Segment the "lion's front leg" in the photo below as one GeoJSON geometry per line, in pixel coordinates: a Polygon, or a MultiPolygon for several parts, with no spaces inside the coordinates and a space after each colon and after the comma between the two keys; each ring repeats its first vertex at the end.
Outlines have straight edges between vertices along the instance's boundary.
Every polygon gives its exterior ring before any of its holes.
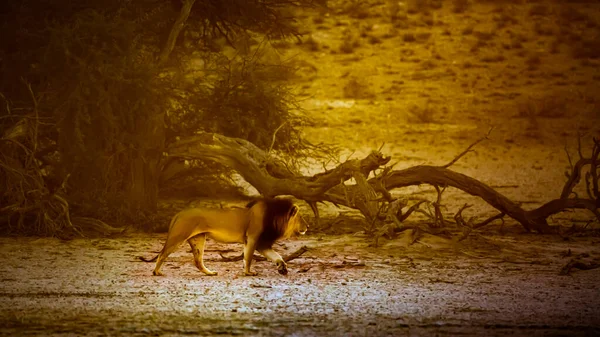
{"type": "Polygon", "coordinates": [[[259,249],[259,252],[269,260],[275,263],[277,263],[276,264],[278,268],[278,272],[283,275],[285,275],[288,273],[287,266],[285,262],[280,255],[271,248],[266,248],[262,249],[259,249]]]}
{"type": "Polygon", "coordinates": [[[259,274],[257,272],[253,272],[250,270],[254,252],[256,248],[256,240],[252,238],[248,237],[244,246],[244,254],[243,258],[244,262],[244,272],[245,276],[255,276],[259,274]]]}

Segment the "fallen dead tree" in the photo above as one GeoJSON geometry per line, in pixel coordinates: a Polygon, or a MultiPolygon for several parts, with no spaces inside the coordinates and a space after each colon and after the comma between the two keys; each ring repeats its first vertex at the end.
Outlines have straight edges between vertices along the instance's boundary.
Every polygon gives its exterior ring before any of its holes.
{"type": "Polygon", "coordinates": [[[353,173],[358,171],[366,174],[389,162],[389,159],[377,154],[372,154],[361,160],[349,160],[331,170],[311,176],[303,176],[294,172],[282,161],[243,139],[231,138],[219,134],[209,133],[201,133],[201,134],[183,139],[170,146],[167,150],[169,156],[187,159],[197,159],[212,160],[234,169],[243,176],[245,180],[253,186],[263,195],[270,197],[281,195],[291,195],[303,200],[309,200],[322,201],[325,193],[333,187],[351,178],[353,173]]]}
{"type": "Polygon", "coordinates": [[[281,160],[244,140],[231,138],[211,133],[204,133],[181,140],[168,148],[169,156],[188,159],[209,159],[235,169],[243,178],[265,196],[290,195],[309,203],[318,220],[318,211],[316,203],[326,201],[360,210],[371,227],[385,231],[399,223],[398,215],[404,205],[392,198],[389,191],[393,189],[416,185],[427,184],[434,186],[438,193],[438,203],[433,203],[435,210],[435,222],[439,228],[445,221],[439,208],[442,194],[446,187],[453,187],[480,198],[498,210],[498,214],[474,226],[470,221],[463,221],[461,213],[467,205],[460,210],[455,218],[459,223],[476,228],[481,227],[495,220],[508,216],[520,223],[526,230],[547,233],[553,232],[547,221],[548,216],[570,209],[587,209],[600,221],[600,194],[598,190],[598,169],[600,165],[600,141],[595,138],[591,156],[585,159],[579,147],[580,159],[572,168],[560,197],[532,210],[526,211],[516,203],[487,185],[473,178],[452,170],[448,168],[467,153],[480,141],[487,139],[487,135],[470,146],[450,162],[441,166],[421,165],[394,171],[391,166],[386,166],[392,158],[384,156],[380,151],[374,151],[362,159],[349,160],[332,169],[310,176],[301,175],[293,171],[281,160]],[[573,189],[583,175],[582,170],[589,165],[589,171],[585,176],[586,187],[588,198],[571,197],[573,189]],[[370,173],[377,170],[382,172],[367,180],[370,173]],[[344,184],[352,178],[356,184],[344,184]],[[387,227],[381,225],[386,223],[391,224],[387,227]]]}

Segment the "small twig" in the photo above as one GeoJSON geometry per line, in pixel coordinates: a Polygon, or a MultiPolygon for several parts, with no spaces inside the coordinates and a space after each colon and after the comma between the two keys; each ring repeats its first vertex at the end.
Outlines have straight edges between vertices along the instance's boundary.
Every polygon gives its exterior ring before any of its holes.
{"type": "Polygon", "coordinates": [[[571,259],[561,270],[559,273],[561,275],[569,275],[572,269],[575,268],[582,270],[588,270],[595,269],[600,267],[600,263],[594,262],[586,262],[588,263],[575,259],[571,259]]]}
{"type": "Polygon", "coordinates": [[[518,188],[521,186],[519,185],[490,185],[491,188],[496,188],[494,189],[503,188],[518,188]]]}
{"type": "MultiPolygon", "coordinates": [[[[571,171],[573,171],[574,168],[572,160],[570,154],[568,150],[567,142],[565,140],[565,143],[564,150],[567,156],[567,157],[571,171]]],[[[569,178],[569,174],[567,172],[566,174],[567,178],[569,178]]]]}
{"type": "Polygon", "coordinates": [[[598,176],[597,170],[599,165],[598,161],[600,156],[600,141],[594,137],[593,140],[594,144],[592,152],[591,161],[590,173],[593,187],[592,191],[598,205],[600,202],[600,196],[598,176]]]}
{"type": "Polygon", "coordinates": [[[443,283],[452,284],[456,283],[454,281],[450,281],[437,278],[429,278],[429,282],[432,283],[443,283]]]}
{"type": "Polygon", "coordinates": [[[356,150],[353,150],[347,157],[345,161],[351,160],[350,159],[352,156],[353,155],[355,154],[356,150]]]}
{"type": "Polygon", "coordinates": [[[592,191],[592,187],[591,176],[592,178],[591,172],[586,172],[585,177],[586,192],[588,196],[590,199],[594,199],[593,193],[592,191]]]}
{"type": "Polygon", "coordinates": [[[484,259],[487,257],[479,256],[463,251],[458,251],[461,253],[467,256],[474,258],[480,259],[484,259]]]}
{"type": "Polygon", "coordinates": [[[368,230],[369,232],[373,232],[375,224],[375,222],[379,217],[383,208],[384,208],[385,204],[384,202],[383,202],[379,204],[379,207],[377,212],[373,217],[370,224],[370,228],[368,230]]]}
{"type": "Polygon", "coordinates": [[[288,121],[286,120],[275,130],[272,137],[272,141],[270,147],[268,151],[268,153],[272,153],[271,152],[275,143],[276,135],[278,132],[288,121]]]}
{"type": "Polygon", "coordinates": [[[462,212],[466,209],[472,207],[472,205],[469,205],[465,203],[459,210],[455,215],[454,218],[457,224],[464,226],[466,226],[466,222],[465,222],[463,217],[462,216],[462,212]]]}
{"type": "MultiPolygon", "coordinates": [[[[413,205],[403,214],[399,217],[398,218],[399,221],[402,222],[410,216],[414,211],[418,209],[418,208],[422,203],[426,202],[426,200],[422,200],[413,205]]],[[[401,210],[400,211],[401,213],[401,210]]]]}
{"type": "Polygon", "coordinates": [[[411,235],[411,241],[409,245],[412,245],[416,243],[422,236],[422,232],[420,228],[419,227],[415,227],[414,229],[413,227],[413,231],[411,235]]]}
{"type": "Polygon", "coordinates": [[[250,283],[250,287],[253,288],[271,288],[273,287],[269,285],[265,285],[252,283],[251,285],[250,283]]]}
{"type": "Polygon", "coordinates": [[[85,237],[85,236],[77,227],[72,224],[70,217],[69,205],[67,201],[63,198],[57,194],[52,195],[52,197],[59,201],[63,210],[62,216],[64,216],[65,222],[72,230],[78,234],[83,237],[85,237]]]}
{"type": "MultiPolygon", "coordinates": [[[[11,109],[9,100],[8,100],[4,94],[0,92],[0,98],[1,98],[5,101],[6,105],[5,107],[7,112],[10,117],[11,113],[11,109]]],[[[4,117],[9,117],[7,116],[1,116],[4,117]]]]}
{"type": "Polygon", "coordinates": [[[455,222],[460,226],[464,227],[464,231],[460,238],[459,237],[458,241],[462,241],[467,238],[474,228],[465,222],[465,221],[462,215],[463,211],[472,206],[465,203],[454,216],[455,222]]]}
{"type": "MultiPolygon", "coordinates": [[[[220,253],[219,253],[222,262],[234,262],[243,260],[243,254],[230,257],[227,257],[220,253]]],[[[262,256],[257,255],[253,255],[253,260],[256,261],[266,261],[266,259],[262,256]]]]}
{"type": "Polygon", "coordinates": [[[467,222],[465,222],[463,216],[462,217],[462,212],[466,209],[472,207],[472,205],[469,205],[465,203],[458,211],[455,215],[454,217],[455,221],[458,225],[466,227],[470,227],[471,226],[467,226],[467,222]]]}
{"type": "Polygon", "coordinates": [[[501,213],[498,214],[490,217],[487,219],[477,224],[475,224],[471,227],[474,229],[477,229],[485,226],[494,221],[499,219],[502,220],[502,224],[504,224],[504,217],[506,214],[501,212],[501,213]]]}
{"type": "Polygon", "coordinates": [[[578,148],[577,146],[579,158],[582,159],[583,159],[583,156],[581,146],[581,133],[579,132],[577,132],[577,142],[578,148]]]}
{"type": "MultiPolygon", "coordinates": [[[[309,250],[307,246],[302,246],[297,250],[288,255],[282,257],[285,262],[287,262],[297,258],[301,256],[301,255],[309,250]]],[[[243,260],[243,254],[231,257],[227,257],[219,253],[221,257],[223,262],[232,262],[239,261],[243,260]]],[[[253,255],[253,260],[256,261],[265,261],[267,260],[263,256],[253,255]]]]}
{"type": "Polygon", "coordinates": [[[389,166],[384,168],[380,174],[375,173],[375,178],[378,178],[373,186],[374,190],[382,194],[384,200],[388,202],[392,202],[394,200],[391,194],[385,187],[384,181],[384,177],[388,175],[392,168],[392,166],[389,166]]]}
{"type": "Polygon", "coordinates": [[[320,225],[320,219],[318,207],[316,201],[306,201],[312,210],[315,217],[315,226],[318,228],[320,225]]]}
{"type": "Polygon", "coordinates": [[[434,218],[433,213],[432,215],[429,209],[427,211],[419,208],[414,210],[415,213],[420,213],[424,215],[430,219],[433,220],[434,218]]]}
{"type": "Polygon", "coordinates": [[[436,225],[439,224],[438,228],[439,227],[444,227],[445,223],[442,211],[441,210],[442,195],[446,188],[446,186],[444,186],[440,191],[440,189],[438,185],[434,185],[434,187],[437,193],[437,198],[435,203],[433,204],[435,213],[435,218],[434,220],[436,225]]]}
{"type": "Polygon", "coordinates": [[[550,262],[535,260],[521,260],[505,258],[501,259],[493,262],[498,263],[505,263],[521,265],[548,265],[549,263],[550,262]]]}
{"type": "Polygon", "coordinates": [[[490,128],[485,136],[479,139],[467,147],[467,149],[462,152],[451,161],[444,165],[440,167],[444,168],[448,168],[455,163],[461,158],[468,153],[472,151],[472,148],[481,142],[488,139],[494,127],[490,127],[490,128]]]}
{"type": "Polygon", "coordinates": [[[283,259],[286,262],[290,261],[299,257],[303,254],[309,250],[307,246],[302,246],[297,250],[288,255],[284,256],[283,259]]]}
{"type": "Polygon", "coordinates": [[[39,116],[38,107],[38,103],[30,83],[28,82],[23,78],[21,78],[21,80],[26,87],[27,87],[31,97],[33,104],[33,108],[35,115],[33,137],[32,144],[33,148],[32,151],[32,155],[33,157],[33,153],[37,152],[38,140],[38,126],[39,116]]]}
{"type": "Polygon", "coordinates": [[[342,178],[340,182],[340,184],[342,187],[344,191],[344,193],[345,199],[348,205],[352,205],[354,204],[350,202],[350,198],[348,192],[348,188],[344,183],[344,179],[342,178]]]}
{"type": "Polygon", "coordinates": [[[565,199],[569,197],[573,193],[573,189],[579,182],[581,178],[581,171],[584,166],[591,163],[592,160],[588,158],[580,158],[575,164],[572,169],[571,173],[567,175],[568,179],[563,188],[560,198],[565,199]]]}
{"type": "MultiPolygon", "coordinates": [[[[204,252],[214,252],[225,253],[234,252],[234,249],[205,249],[204,252]]],[[[192,251],[193,250],[189,250],[190,254],[192,251]]]]}

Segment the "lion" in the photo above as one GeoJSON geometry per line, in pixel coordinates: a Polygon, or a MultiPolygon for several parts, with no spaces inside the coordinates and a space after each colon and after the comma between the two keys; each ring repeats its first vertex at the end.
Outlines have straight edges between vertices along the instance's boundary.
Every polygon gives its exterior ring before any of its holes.
{"type": "Polygon", "coordinates": [[[288,238],[296,234],[304,235],[309,228],[298,214],[299,209],[291,200],[284,198],[256,199],[248,203],[245,208],[221,209],[191,208],[180,212],[174,216],[170,223],[167,239],[161,252],[155,257],[151,259],[140,257],[143,261],[150,262],[157,261],[152,275],[162,276],[161,267],[168,256],[187,240],[192,249],[196,267],[206,275],[217,275],[217,272],[209,270],[204,264],[203,259],[205,243],[207,236],[219,242],[226,243],[243,243],[244,276],[254,276],[259,273],[251,271],[252,258],[255,250],[277,265],[279,274],[287,275],[287,265],[280,255],[272,249],[272,245],[278,240],[288,238]]]}

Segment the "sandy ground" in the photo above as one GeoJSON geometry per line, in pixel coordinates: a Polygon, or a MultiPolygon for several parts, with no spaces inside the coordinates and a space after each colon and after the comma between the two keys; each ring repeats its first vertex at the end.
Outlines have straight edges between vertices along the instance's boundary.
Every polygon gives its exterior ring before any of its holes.
{"type": "MultiPolygon", "coordinates": [[[[600,238],[587,233],[588,237],[524,235],[521,227],[509,218],[504,226],[494,224],[474,232],[463,242],[426,235],[412,245],[409,231],[392,240],[383,239],[377,248],[349,221],[334,221],[339,216],[356,216],[346,210],[320,205],[326,231],[283,243],[278,251],[292,251],[305,244],[312,249],[289,264],[290,274],[282,277],[270,263],[256,262],[257,277],[241,277],[241,263],[220,262],[215,252],[208,254],[208,266],[220,274],[209,278],[196,271],[186,246],[171,256],[164,269],[165,277],[150,276],[154,265],[140,262],[136,256],[149,256],[160,249],[165,236],[130,233],[120,238],[62,240],[0,237],[0,336],[140,335],[347,336],[461,335],[600,336],[600,270],[573,270],[569,276],[558,273],[573,258],[596,262],[600,257],[600,238]]],[[[576,161],[577,134],[583,135],[583,155],[589,155],[591,136],[600,136],[600,63],[597,54],[600,5],[590,2],[566,6],[557,2],[475,2],[464,12],[455,14],[449,0],[441,8],[412,11],[393,23],[388,13],[394,1],[366,1],[370,6],[350,8],[351,1],[330,1],[331,12],[309,13],[300,21],[305,37],[303,44],[288,43],[281,57],[296,60],[301,72],[295,81],[303,106],[315,123],[304,130],[307,139],[342,147],[341,160],[360,157],[385,143],[381,152],[392,157],[398,169],[420,164],[445,164],[494,126],[492,136],[451,168],[483,181],[529,210],[559,196],[569,165],[564,145],[576,161]]],[[[444,192],[445,217],[450,218],[465,202],[474,205],[464,213],[482,220],[496,213],[490,206],[457,190],[444,192]]],[[[585,225],[590,216],[583,211],[556,214],[548,221],[554,226],[585,225]]],[[[433,188],[424,186],[392,191],[399,198],[436,200],[433,188]]],[[[194,201],[167,201],[170,215],[194,201]]],[[[210,243],[208,249],[233,248],[210,243]]],[[[424,221],[422,216],[413,216],[410,221],[424,221]]],[[[329,169],[338,163],[324,163],[329,169]]]]}
{"type": "MultiPolygon", "coordinates": [[[[476,236],[460,243],[428,235],[412,246],[407,234],[390,241],[384,239],[380,247],[369,247],[369,240],[361,235],[309,236],[287,241],[275,248],[284,254],[306,244],[311,250],[289,263],[290,273],[286,276],[278,275],[274,266],[266,262],[256,262],[257,277],[241,277],[241,262],[222,262],[215,251],[207,255],[207,265],[220,273],[216,277],[205,276],[195,269],[188,247],[183,247],[171,256],[164,268],[165,277],[150,276],[154,264],[138,261],[137,256],[149,256],[159,248],[164,235],[134,235],[115,239],[78,239],[66,242],[55,239],[1,238],[0,255],[4,262],[0,268],[0,335],[13,336],[123,335],[140,336],[156,335],[329,336],[476,335],[590,336],[600,333],[600,292],[597,287],[600,269],[584,271],[574,269],[570,275],[559,275],[559,271],[572,257],[588,254],[590,259],[600,258],[600,239],[543,237],[531,235],[476,236]],[[561,256],[570,248],[571,258],[561,256]]],[[[221,245],[210,242],[208,249],[235,249],[230,254],[238,254],[238,245],[221,245]]]]}

